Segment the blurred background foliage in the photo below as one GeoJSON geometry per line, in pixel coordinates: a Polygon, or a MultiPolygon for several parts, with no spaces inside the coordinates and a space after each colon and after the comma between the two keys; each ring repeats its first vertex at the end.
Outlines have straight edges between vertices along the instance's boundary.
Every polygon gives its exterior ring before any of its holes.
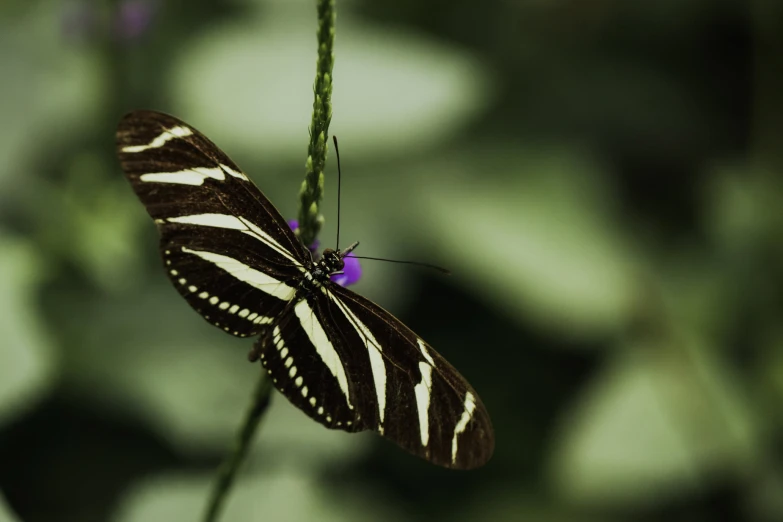
{"type": "MultiPolygon", "coordinates": [[[[333,130],[343,146],[343,238],[361,240],[363,254],[434,262],[451,268],[453,276],[369,261],[357,290],[395,312],[459,368],[481,393],[496,426],[497,453],[486,467],[470,473],[447,472],[409,456],[374,435],[327,431],[275,396],[223,520],[332,521],[783,521],[783,176],[783,3],[776,0],[496,0],[482,4],[465,0],[338,1],[333,130]]],[[[139,107],[172,112],[206,133],[238,162],[288,218],[293,218],[304,167],[315,63],[315,9],[312,0],[105,0],[6,0],[0,6],[0,487],[0,521],[191,521],[199,518],[215,469],[232,441],[260,370],[244,357],[251,344],[212,330],[170,289],[157,258],[156,231],[125,181],[114,156],[114,127],[123,113],[139,107]]],[[[335,234],[336,178],[329,162],[322,244],[330,245],[335,234]]]]}

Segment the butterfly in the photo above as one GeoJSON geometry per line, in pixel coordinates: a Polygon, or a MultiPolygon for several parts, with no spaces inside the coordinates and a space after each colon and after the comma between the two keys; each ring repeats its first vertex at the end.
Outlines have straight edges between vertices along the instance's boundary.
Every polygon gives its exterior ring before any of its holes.
{"type": "Polygon", "coordinates": [[[454,367],[401,321],[375,303],[330,280],[330,276],[343,270],[345,256],[359,243],[342,250],[325,249],[320,258],[314,258],[275,207],[227,155],[195,128],[170,115],[151,111],[132,111],[121,120],[116,135],[118,158],[130,184],[160,232],[160,252],[169,280],[186,300],[206,321],[236,337],[257,337],[251,356],[259,359],[278,391],[307,415],[328,428],[354,432],[373,430],[411,453],[442,467],[468,469],[484,465],[494,451],[494,434],[488,411],[473,388],[454,367]]]}

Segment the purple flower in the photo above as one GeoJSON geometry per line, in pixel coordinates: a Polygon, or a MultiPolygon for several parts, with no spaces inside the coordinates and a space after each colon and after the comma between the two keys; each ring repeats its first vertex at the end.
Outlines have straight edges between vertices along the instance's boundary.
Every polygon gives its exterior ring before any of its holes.
{"type": "Polygon", "coordinates": [[[331,281],[345,287],[356,283],[360,279],[362,272],[359,260],[355,256],[351,251],[344,259],[344,266],[342,274],[334,274],[330,276],[331,281]]]}
{"type": "MultiPolygon", "coordinates": [[[[329,277],[331,281],[344,287],[354,284],[360,279],[362,272],[359,261],[352,252],[347,255],[343,258],[344,266],[342,273],[338,274],[334,274],[329,277]]],[[[297,220],[289,220],[287,225],[296,233],[299,227],[297,220]]],[[[319,242],[317,239],[309,248],[312,252],[316,252],[319,246],[319,242]]]]}

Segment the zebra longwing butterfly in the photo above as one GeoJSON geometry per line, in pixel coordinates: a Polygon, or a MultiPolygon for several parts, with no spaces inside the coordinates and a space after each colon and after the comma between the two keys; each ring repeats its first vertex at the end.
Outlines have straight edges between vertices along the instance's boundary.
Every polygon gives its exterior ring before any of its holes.
{"type": "Polygon", "coordinates": [[[259,336],[253,350],[273,380],[275,387],[302,411],[326,427],[351,432],[374,430],[409,452],[446,468],[471,469],[485,464],[494,452],[494,434],[488,413],[472,386],[441,356],[393,315],[361,296],[330,281],[329,276],[342,269],[344,257],[356,244],[343,251],[325,250],[321,259],[316,262],[277,210],[247,176],[219,148],[197,130],[172,116],[150,111],[135,111],[122,118],[116,135],[118,154],[124,173],[160,231],[160,252],[171,282],[192,307],[210,323],[237,337],[259,336]]]}

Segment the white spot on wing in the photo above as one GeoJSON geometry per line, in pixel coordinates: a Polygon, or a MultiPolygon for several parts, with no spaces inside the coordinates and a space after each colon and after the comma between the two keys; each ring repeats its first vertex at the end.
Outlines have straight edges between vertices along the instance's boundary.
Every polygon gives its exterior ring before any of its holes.
{"type": "Polygon", "coordinates": [[[209,213],[207,214],[202,214],[174,217],[168,218],[167,221],[173,223],[191,224],[196,225],[220,228],[242,230],[248,228],[236,217],[232,215],[209,213]]]}
{"type": "Polygon", "coordinates": [[[427,446],[429,437],[429,417],[428,412],[431,400],[432,380],[432,366],[424,362],[419,362],[419,369],[422,376],[421,382],[414,386],[414,390],[415,394],[419,420],[420,434],[422,446],[427,446]]]}
{"type": "Polygon", "coordinates": [[[168,183],[200,186],[208,178],[225,181],[227,174],[233,177],[247,181],[249,181],[246,175],[227,166],[219,163],[216,167],[195,167],[181,171],[150,173],[142,174],[139,178],[140,182],[153,183],[168,183]]]}
{"type": "Polygon", "coordinates": [[[158,148],[162,146],[170,140],[189,136],[193,134],[192,130],[190,128],[182,126],[177,126],[163,132],[146,145],[127,146],[122,148],[122,152],[129,153],[135,153],[142,152],[151,148],[158,148]]]}
{"type": "Polygon", "coordinates": [[[211,178],[221,181],[225,181],[225,173],[221,168],[217,167],[210,168],[206,167],[193,167],[193,168],[180,171],[170,172],[147,173],[139,176],[139,181],[147,183],[166,183],[196,186],[203,185],[204,179],[211,178]]]}
{"type": "Polygon", "coordinates": [[[466,394],[464,406],[465,408],[460,419],[455,427],[452,443],[452,462],[455,464],[458,450],[458,438],[460,434],[464,432],[472,416],[476,406],[475,399],[471,392],[467,392],[466,394]]]}
{"type": "Polygon", "coordinates": [[[221,168],[227,173],[232,176],[236,178],[242,179],[246,181],[249,181],[248,177],[243,173],[239,171],[234,170],[230,167],[226,165],[220,164],[220,168],[221,168]]]}

